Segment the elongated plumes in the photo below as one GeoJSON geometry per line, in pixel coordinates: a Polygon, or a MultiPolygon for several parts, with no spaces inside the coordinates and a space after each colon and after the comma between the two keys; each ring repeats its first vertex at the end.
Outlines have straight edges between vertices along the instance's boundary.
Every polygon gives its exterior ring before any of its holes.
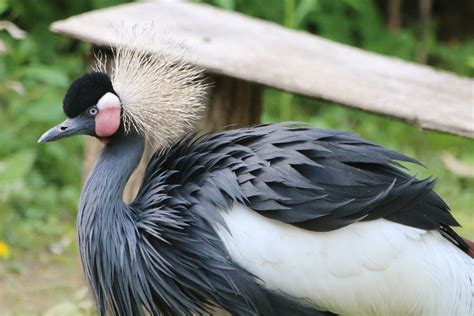
{"type": "MultiPolygon", "coordinates": [[[[135,32],[132,41],[123,40],[124,44],[112,50],[114,57],[109,75],[111,79],[113,86],[121,101],[123,109],[123,122],[127,132],[133,128],[145,136],[155,149],[167,147],[177,139],[193,129],[199,119],[204,108],[204,101],[207,87],[203,78],[203,71],[189,64],[185,58],[185,49],[175,44],[161,40],[154,35],[151,39],[142,39],[144,32],[135,32]],[[156,47],[157,38],[165,49],[158,53],[147,53],[144,48],[156,47]]],[[[106,72],[106,63],[102,58],[98,58],[95,70],[106,72]]]]}

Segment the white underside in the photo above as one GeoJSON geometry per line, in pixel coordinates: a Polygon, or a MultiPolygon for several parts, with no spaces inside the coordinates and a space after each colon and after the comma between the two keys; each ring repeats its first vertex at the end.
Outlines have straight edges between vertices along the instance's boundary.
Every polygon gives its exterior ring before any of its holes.
{"type": "Polygon", "coordinates": [[[331,232],[311,232],[264,217],[242,205],[236,204],[231,210],[224,212],[224,219],[228,227],[216,226],[218,232],[233,260],[262,280],[264,286],[304,300],[321,309],[345,315],[474,315],[474,261],[435,231],[426,231],[394,223],[383,219],[353,224],[331,232]]]}

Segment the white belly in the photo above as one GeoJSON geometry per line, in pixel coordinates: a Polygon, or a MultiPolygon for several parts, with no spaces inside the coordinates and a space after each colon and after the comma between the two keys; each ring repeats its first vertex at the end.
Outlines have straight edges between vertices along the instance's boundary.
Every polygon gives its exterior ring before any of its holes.
{"type": "Polygon", "coordinates": [[[474,315],[474,261],[435,231],[426,231],[394,223],[383,219],[353,224],[331,232],[311,232],[264,217],[242,205],[237,204],[223,215],[229,230],[221,226],[215,228],[233,260],[262,280],[265,287],[283,292],[294,297],[305,299],[321,309],[340,314],[389,315],[474,315]]]}

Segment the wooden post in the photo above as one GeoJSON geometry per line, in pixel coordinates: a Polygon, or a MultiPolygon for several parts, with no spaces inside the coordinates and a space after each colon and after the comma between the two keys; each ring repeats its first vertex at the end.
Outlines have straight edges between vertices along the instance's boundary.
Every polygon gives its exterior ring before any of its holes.
{"type": "MultiPolygon", "coordinates": [[[[221,75],[210,75],[210,81],[212,86],[209,92],[207,110],[200,127],[202,131],[209,132],[220,130],[227,128],[235,128],[254,125],[260,122],[262,93],[263,89],[261,85],[254,83],[221,75]]],[[[130,179],[124,191],[124,201],[131,202],[138,191],[149,158],[153,154],[147,145],[142,160],[130,179]]],[[[89,138],[86,142],[85,147],[85,157],[83,169],[83,179],[85,179],[89,173],[102,149],[102,144],[96,139],[89,138]]],[[[106,50],[100,50],[100,53],[107,55],[109,64],[112,57],[106,50]]],[[[99,49],[93,48],[92,52],[97,53],[99,49]]]]}
{"type": "Polygon", "coordinates": [[[401,10],[402,0],[389,0],[387,7],[387,21],[388,19],[387,26],[389,31],[392,32],[399,32],[401,25],[401,10]]]}
{"type": "Polygon", "coordinates": [[[427,61],[428,56],[429,36],[429,32],[431,16],[432,4],[432,0],[419,0],[419,19],[420,27],[416,51],[416,61],[425,64],[427,61]]]}
{"type": "Polygon", "coordinates": [[[203,117],[203,121],[201,125],[202,130],[209,132],[230,128],[236,128],[254,125],[260,122],[262,107],[262,86],[257,84],[242,80],[221,75],[212,75],[213,86],[208,97],[208,105],[207,114],[203,117]]]}

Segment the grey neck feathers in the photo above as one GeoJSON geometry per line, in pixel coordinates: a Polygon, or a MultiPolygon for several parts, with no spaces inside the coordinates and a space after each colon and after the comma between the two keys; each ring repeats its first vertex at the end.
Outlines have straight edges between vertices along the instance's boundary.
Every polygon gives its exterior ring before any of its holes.
{"type": "Polygon", "coordinates": [[[116,207],[125,205],[122,198],[125,186],[132,173],[137,166],[142,156],[145,142],[142,136],[134,134],[130,134],[116,139],[106,146],[96,163],[87,180],[81,195],[80,208],[85,212],[92,211],[107,212],[116,207]]]}

